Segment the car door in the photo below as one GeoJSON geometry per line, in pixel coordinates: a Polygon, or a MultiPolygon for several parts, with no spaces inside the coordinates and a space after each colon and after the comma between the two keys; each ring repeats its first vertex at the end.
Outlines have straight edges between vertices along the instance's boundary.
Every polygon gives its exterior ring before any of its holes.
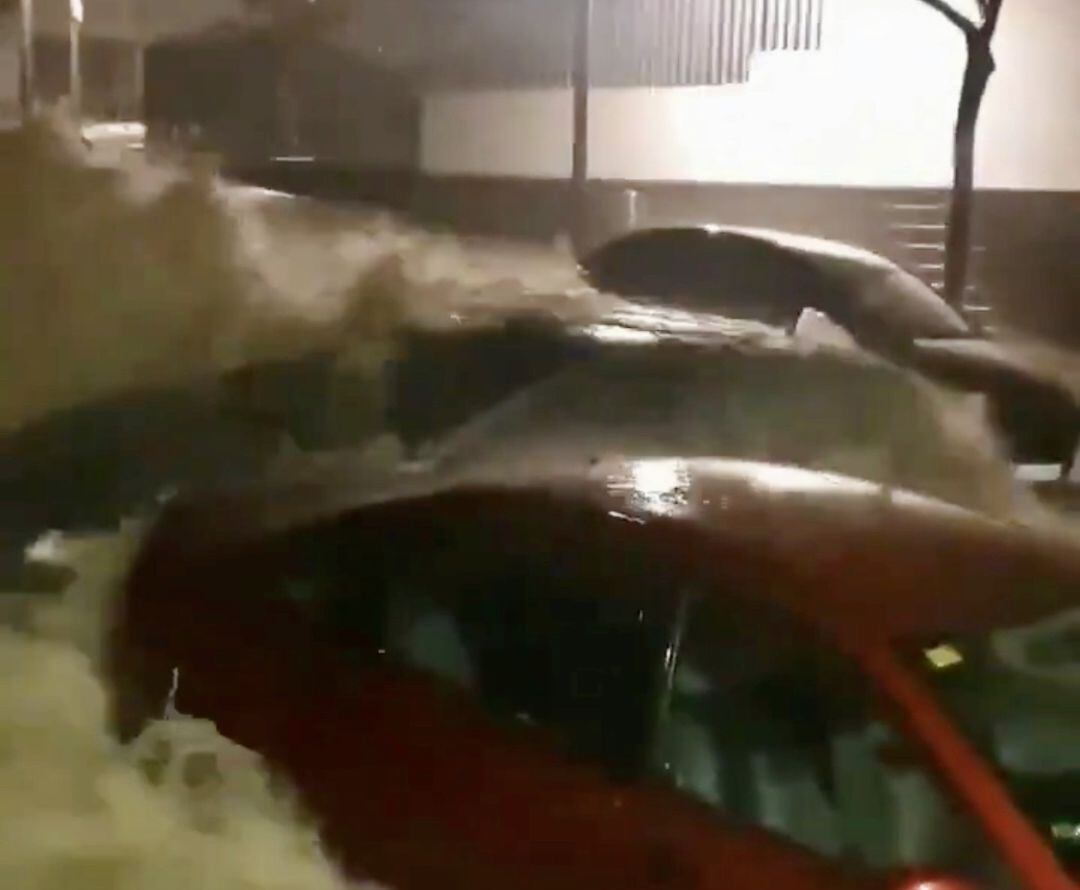
{"type": "Polygon", "coordinates": [[[781,606],[766,588],[748,589],[724,583],[722,572],[687,604],[678,654],[663,701],[650,770],[655,780],[703,803],[724,821],[763,831],[827,861],[864,874],[866,882],[895,887],[913,886],[932,874],[954,885],[1005,890],[1019,886],[969,812],[962,807],[891,721],[892,707],[856,663],[840,653],[829,637],[781,606]]]}
{"type": "Polygon", "coordinates": [[[705,806],[647,776],[683,592],[693,583],[652,526],[556,498],[517,491],[441,496],[362,511],[349,519],[298,533],[245,556],[258,569],[275,566],[272,586],[262,573],[258,594],[296,607],[298,630],[293,687],[305,691],[293,701],[288,755],[279,761],[300,788],[302,800],[319,823],[328,846],[354,876],[366,876],[402,890],[509,888],[750,888],[775,883],[794,888],[862,886],[842,868],[765,832],[734,829],[705,806]]]}

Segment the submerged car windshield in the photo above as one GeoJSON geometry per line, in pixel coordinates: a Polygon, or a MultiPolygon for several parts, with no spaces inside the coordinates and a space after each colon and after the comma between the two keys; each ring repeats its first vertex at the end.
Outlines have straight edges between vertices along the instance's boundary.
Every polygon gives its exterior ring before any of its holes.
{"type": "Polygon", "coordinates": [[[1061,863],[1074,874],[1080,865],[1080,595],[1074,607],[1051,614],[1033,623],[997,628],[983,633],[946,638],[909,648],[909,654],[969,739],[995,767],[1020,808],[1052,846],[1061,863]]]}

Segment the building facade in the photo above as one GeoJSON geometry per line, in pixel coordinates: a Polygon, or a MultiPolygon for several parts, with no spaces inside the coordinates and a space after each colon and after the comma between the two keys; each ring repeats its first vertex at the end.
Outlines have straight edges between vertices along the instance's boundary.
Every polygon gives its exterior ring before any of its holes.
{"type": "MultiPolygon", "coordinates": [[[[594,0],[591,42],[588,165],[596,238],[624,226],[696,221],[771,226],[852,241],[888,255],[935,285],[943,280],[943,239],[952,161],[952,131],[965,55],[962,37],[941,15],[917,0],[594,0]]],[[[980,116],[976,159],[977,207],[973,301],[990,304],[1005,321],[1080,340],[1080,266],[1071,255],[1080,238],[1080,55],[1080,5],[1070,0],[1006,0],[994,48],[998,64],[980,116]]],[[[572,94],[567,51],[562,74],[508,78],[510,86],[499,86],[496,72],[469,80],[457,74],[428,89],[423,102],[421,203],[430,217],[487,230],[543,237],[564,224],[572,151],[572,94]],[[531,213],[513,215],[507,209],[528,206],[531,213]]],[[[542,15],[538,3],[518,0],[521,20],[542,15]]],[[[573,15],[564,12],[560,30],[568,33],[573,15]]],[[[476,9],[493,0],[473,0],[476,9]]]]}

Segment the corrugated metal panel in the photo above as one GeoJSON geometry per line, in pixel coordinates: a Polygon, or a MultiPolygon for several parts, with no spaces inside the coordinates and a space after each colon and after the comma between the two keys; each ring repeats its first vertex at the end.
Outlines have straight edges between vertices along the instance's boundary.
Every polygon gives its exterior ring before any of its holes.
{"type": "MultiPolygon", "coordinates": [[[[820,49],[822,10],[825,0],[593,0],[590,80],[597,87],[705,85],[735,83],[747,80],[753,55],[759,51],[820,49]]],[[[427,39],[415,72],[420,80],[437,87],[505,89],[567,85],[571,79],[575,0],[413,0],[421,10],[427,39]]],[[[402,0],[365,0],[369,3],[394,4],[402,0]]]]}
{"type": "Polygon", "coordinates": [[[663,86],[736,83],[747,80],[754,52],[776,50],[800,51],[820,49],[823,0],[596,0],[593,30],[593,83],[597,86],[663,86]]]}

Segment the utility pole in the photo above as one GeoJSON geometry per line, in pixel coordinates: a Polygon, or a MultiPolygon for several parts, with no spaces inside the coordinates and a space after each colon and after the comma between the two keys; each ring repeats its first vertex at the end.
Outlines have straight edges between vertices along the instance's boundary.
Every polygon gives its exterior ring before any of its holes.
{"type": "Polygon", "coordinates": [[[70,32],[69,95],[73,119],[78,123],[82,118],[82,79],[80,49],[81,28],[84,15],[83,0],[70,0],[70,32]]]}
{"type": "Polygon", "coordinates": [[[575,252],[580,253],[585,247],[589,217],[588,184],[589,99],[590,89],[590,53],[593,0],[577,0],[576,5],[572,82],[573,90],[573,125],[570,235],[575,252]]]}
{"type": "Polygon", "coordinates": [[[36,80],[35,75],[34,50],[34,17],[33,0],[21,0],[21,38],[22,42],[21,57],[21,91],[22,112],[24,120],[28,120],[33,116],[35,109],[36,80]]]}

